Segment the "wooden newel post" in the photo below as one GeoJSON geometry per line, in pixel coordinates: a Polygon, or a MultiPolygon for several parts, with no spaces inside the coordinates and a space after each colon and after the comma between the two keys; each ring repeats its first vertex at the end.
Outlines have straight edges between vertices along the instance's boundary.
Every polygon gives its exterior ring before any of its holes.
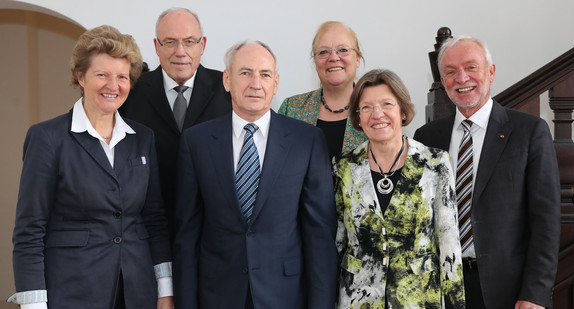
{"type": "MultiPolygon", "coordinates": [[[[572,113],[574,109],[574,73],[573,73],[549,90],[549,104],[554,113],[554,142],[560,171],[561,193],[561,204],[563,207],[568,206],[572,207],[574,200],[573,183],[574,185],[574,143],[572,139],[572,125],[574,121],[572,117],[572,113]]],[[[574,222],[574,213],[569,213],[570,222],[574,222]]]]}
{"type": "Polygon", "coordinates": [[[455,107],[449,98],[440,81],[440,74],[437,62],[438,52],[444,41],[450,38],[452,38],[451,31],[448,27],[442,27],[437,31],[436,44],[434,44],[434,51],[429,52],[429,58],[431,70],[433,78],[433,82],[427,96],[428,103],[425,108],[426,123],[427,122],[447,116],[455,111],[455,107]]]}

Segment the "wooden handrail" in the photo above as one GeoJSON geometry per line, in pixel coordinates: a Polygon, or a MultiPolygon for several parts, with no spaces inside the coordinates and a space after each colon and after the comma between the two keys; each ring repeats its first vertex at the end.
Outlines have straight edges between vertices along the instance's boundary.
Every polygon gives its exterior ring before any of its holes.
{"type": "Polygon", "coordinates": [[[574,70],[574,47],[568,51],[526,77],[500,93],[493,98],[500,103],[509,108],[516,108],[534,96],[538,96],[551,88],[562,80],[566,75],[574,70]]]}

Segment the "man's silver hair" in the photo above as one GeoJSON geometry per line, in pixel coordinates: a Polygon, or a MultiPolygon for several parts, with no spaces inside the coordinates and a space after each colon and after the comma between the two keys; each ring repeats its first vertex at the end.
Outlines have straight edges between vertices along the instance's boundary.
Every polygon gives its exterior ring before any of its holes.
{"type": "Polygon", "coordinates": [[[245,40],[237,43],[230,47],[225,54],[224,59],[225,67],[226,65],[226,69],[229,73],[231,70],[231,66],[232,60],[235,55],[239,49],[246,45],[249,45],[254,44],[259,45],[266,49],[272,56],[274,60],[275,64],[275,74],[277,74],[277,58],[268,45],[258,40],[254,41],[245,40]]]}
{"type": "Polygon", "coordinates": [[[203,29],[201,25],[201,23],[197,14],[193,12],[186,8],[177,7],[173,7],[166,10],[160,14],[157,20],[155,28],[156,36],[157,38],[158,34],[158,27],[162,19],[169,13],[179,11],[186,12],[194,16],[198,23],[200,28],[201,35],[203,38],[203,29]]]}
{"type": "Polygon", "coordinates": [[[471,42],[475,43],[480,46],[483,51],[488,67],[490,67],[493,63],[492,56],[486,44],[480,40],[476,38],[470,36],[466,36],[462,35],[454,38],[448,39],[443,43],[439,51],[437,59],[437,63],[441,77],[443,76],[442,67],[442,60],[447,50],[448,50],[457,44],[461,42],[471,42]]]}

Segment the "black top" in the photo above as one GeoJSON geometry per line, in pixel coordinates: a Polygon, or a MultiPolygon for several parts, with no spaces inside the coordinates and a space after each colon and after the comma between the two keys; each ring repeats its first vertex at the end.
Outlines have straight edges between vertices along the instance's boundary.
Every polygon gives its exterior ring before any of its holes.
{"type": "Polygon", "coordinates": [[[379,180],[383,179],[383,176],[377,171],[371,170],[371,173],[376,192],[383,216],[389,204],[393,194],[396,188],[398,180],[402,175],[402,168],[398,168],[391,176],[387,174],[387,178],[391,180],[394,186],[392,191],[388,194],[384,194],[380,193],[377,189],[377,184],[379,180]]]}
{"type": "Polygon", "coordinates": [[[347,121],[346,117],[345,119],[334,121],[326,121],[318,119],[317,120],[316,126],[322,129],[327,141],[329,156],[332,159],[335,155],[338,159],[342,151],[344,137],[347,121]]]}

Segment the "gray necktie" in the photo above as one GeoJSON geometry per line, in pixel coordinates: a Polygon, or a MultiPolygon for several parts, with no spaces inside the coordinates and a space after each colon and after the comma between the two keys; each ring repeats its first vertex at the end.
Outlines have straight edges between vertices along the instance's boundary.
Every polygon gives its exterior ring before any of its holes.
{"type": "Polygon", "coordinates": [[[190,87],[184,86],[177,86],[173,88],[173,89],[178,92],[177,98],[176,99],[174,103],[173,111],[176,122],[180,131],[181,132],[183,128],[183,125],[185,118],[187,107],[187,102],[184,96],[183,97],[183,92],[187,90],[190,87]]]}

